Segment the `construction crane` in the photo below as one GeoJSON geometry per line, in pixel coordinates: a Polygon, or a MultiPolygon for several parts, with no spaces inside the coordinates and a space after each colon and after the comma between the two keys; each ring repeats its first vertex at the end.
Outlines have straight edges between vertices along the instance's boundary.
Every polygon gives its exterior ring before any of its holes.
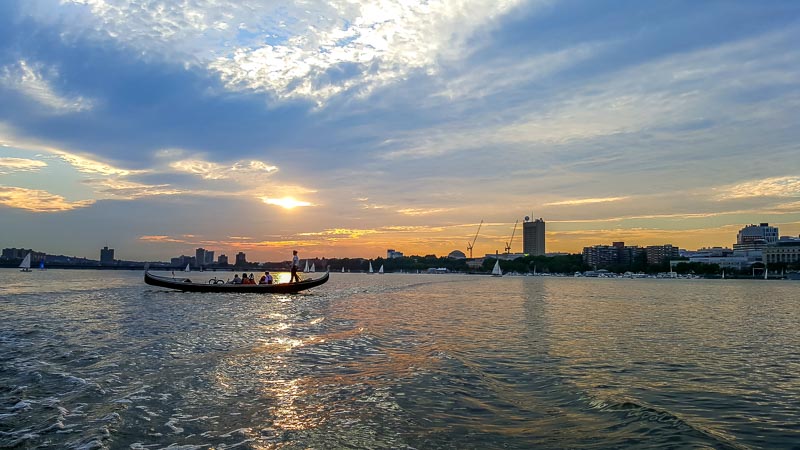
{"type": "Polygon", "coordinates": [[[469,253],[469,258],[472,259],[472,251],[474,247],[474,245],[476,241],[481,227],[483,222],[483,220],[481,220],[478,229],[472,242],[468,242],[467,249],[469,253]]]}
{"type": "Polygon", "coordinates": [[[518,223],[517,219],[515,222],[510,241],[506,243],[505,251],[507,255],[509,255],[511,250],[511,245],[513,242],[514,237],[516,228],[518,223]]]}

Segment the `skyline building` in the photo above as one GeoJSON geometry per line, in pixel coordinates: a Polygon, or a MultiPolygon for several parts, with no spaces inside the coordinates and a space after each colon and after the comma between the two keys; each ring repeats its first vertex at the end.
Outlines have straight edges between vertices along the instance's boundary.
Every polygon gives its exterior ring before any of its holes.
{"type": "Polygon", "coordinates": [[[246,254],[244,252],[240,252],[236,254],[235,263],[236,266],[243,266],[247,264],[246,258],[246,254]]]}
{"type": "Polygon", "coordinates": [[[196,264],[199,266],[206,264],[206,251],[205,249],[201,247],[196,249],[195,260],[196,264]]]}
{"type": "Polygon", "coordinates": [[[228,257],[224,254],[219,255],[219,256],[217,261],[219,265],[223,266],[227,266],[228,264],[228,257]]]}
{"type": "Polygon", "coordinates": [[[205,252],[205,264],[207,265],[211,265],[214,263],[214,259],[215,251],[207,250],[205,252]]]}
{"type": "Polygon", "coordinates": [[[104,246],[100,251],[100,262],[103,263],[113,263],[114,261],[114,249],[111,249],[106,246],[104,246]]]}
{"type": "Polygon", "coordinates": [[[541,217],[532,221],[531,221],[530,217],[526,216],[523,225],[523,253],[535,256],[542,256],[546,254],[545,243],[545,223],[541,217]]]}

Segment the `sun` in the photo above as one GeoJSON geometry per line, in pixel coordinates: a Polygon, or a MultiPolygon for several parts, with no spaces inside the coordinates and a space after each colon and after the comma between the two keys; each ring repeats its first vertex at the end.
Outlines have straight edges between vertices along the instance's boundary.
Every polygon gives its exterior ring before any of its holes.
{"type": "Polygon", "coordinates": [[[312,204],[308,202],[295,199],[291,197],[275,198],[262,197],[263,202],[270,205],[274,205],[282,207],[286,209],[293,209],[297,207],[305,207],[312,206],[312,204]]]}

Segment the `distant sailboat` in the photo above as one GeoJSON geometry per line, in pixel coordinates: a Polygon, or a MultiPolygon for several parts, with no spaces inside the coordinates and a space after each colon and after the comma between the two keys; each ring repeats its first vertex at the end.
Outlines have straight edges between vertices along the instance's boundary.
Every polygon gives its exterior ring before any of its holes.
{"type": "Polygon", "coordinates": [[[186,272],[190,272],[191,268],[190,270],[190,265],[188,262],[187,265],[184,270],[186,272]]]}
{"type": "Polygon", "coordinates": [[[309,265],[307,259],[305,262],[305,266],[303,271],[304,273],[308,273],[309,271],[309,265]]]}
{"type": "Polygon", "coordinates": [[[384,272],[384,267],[385,266],[381,265],[378,271],[379,274],[383,274],[384,272]]]}
{"type": "Polygon", "coordinates": [[[766,264],[765,263],[764,272],[764,279],[767,280],[768,278],[768,269],[766,264]]]}
{"type": "Polygon", "coordinates": [[[498,277],[502,277],[503,274],[499,264],[499,256],[497,252],[496,253],[496,262],[491,273],[492,275],[493,276],[498,277]]]}
{"type": "Polygon", "coordinates": [[[722,277],[720,278],[725,279],[725,272],[723,268],[722,273],[722,277]]]}
{"type": "Polygon", "coordinates": [[[369,265],[368,273],[372,274],[373,273],[374,273],[373,267],[371,263],[371,262],[370,260],[369,265]]]}
{"type": "Polygon", "coordinates": [[[31,262],[31,253],[29,252],[23,260],[19,267],[21,272],[30,272],[31,262]]]}
{"type": "Polygon", "coordinates": [[[43,259],[41,262],[40,260],[39,269],[41,270],[45,270],[45,266],[44,261],[43,259]]]}
{"type": "Polygon", "coordinates": [[[344,265],[341,270],[342,273],[345,273],[345,270],[344,265]]]}
{"type": "Polygon", "coordinates": [[[312,264],[309,271],[311,273],[315,273],[315,263],[312,263],[312,264]]]}

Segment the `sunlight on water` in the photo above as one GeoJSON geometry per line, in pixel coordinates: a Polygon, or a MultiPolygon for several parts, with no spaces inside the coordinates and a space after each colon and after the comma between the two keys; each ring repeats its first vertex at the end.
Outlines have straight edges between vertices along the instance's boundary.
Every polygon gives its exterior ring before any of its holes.
{"type": "Polygon", "coordinates": [[[748,448],[792,447],[799,441],[800,395],[800,312],[795,304],[800,288],[798,282],[735,280],[621,280],[441,275],[383,275],[333,274],[330,282],[301,295],[189,294],[151,288],[134,272],[54,271],[26,274],[8,271],[0,295],[0,447],[137,448],[533,448],[665,447],[748,448]]]}

